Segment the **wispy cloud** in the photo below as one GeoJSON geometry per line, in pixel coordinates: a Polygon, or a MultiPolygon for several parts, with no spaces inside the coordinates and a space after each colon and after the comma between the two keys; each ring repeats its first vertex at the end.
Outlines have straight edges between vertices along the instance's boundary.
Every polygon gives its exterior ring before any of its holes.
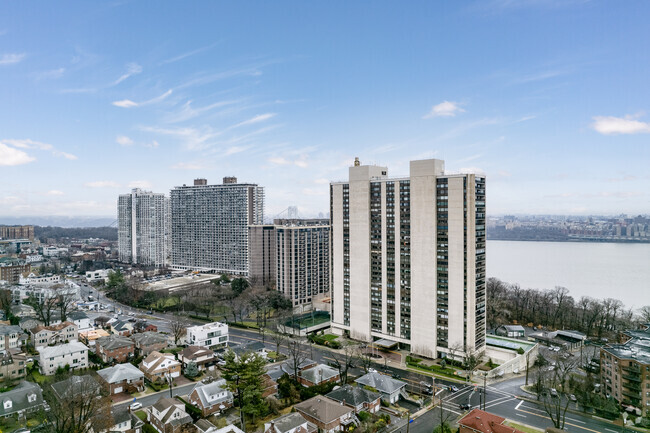
{"type": "Polygon", "coordinates": [[[275,165],[294,165],[301,168],[307,168],[309,165],[304,155],[297,159],[288,159],[284,157],[280,156],[272,157],[268,158],[268,162],[275,165]]]}
{"type": "Polygon", "coordinates": [[[116,137],[116,142],[121,145],[124,146],[130,146],[134,144],[134,142],[130,137],[121,135],[116,137]]]}
{"type": "Polygon", "coordinates": [[[6,65],[15,64],[20,62],[25,59],[26,55],[26,54],[22,53],[22,54],[11,53],[9,54],[3,54],[0,58],[0,65],[6,65]]]}
{"type": "Polygon", "coordinates": [[[50,151],[54,156],[58,157],[62,157],[69,160],[74,160],[79,159],[75,155],[62,151],[58,150],[52,145],[47,143],[36,141],[29,139],[3,139],[2,142],[10,145],[16,148],[27,149],[33,149],[45,151],[50,151]]]}
{"type": "Polygon", "coordinates": [[[170,115],[164,120],[169,123],[176,123],[186,121],[200,116],[214,109],[238,103],[242,101],[236,100],[221,101],[205,106],[196,108],[192,107],[192,102],[191,100],[184,103],[179,112],[170,115]]]}
{"type": "Polygon", "coordinates": [[[171,166],[170,168],[177,170],[204,170],[207,168],[204,164],[200,163],[183,162],[179,162],[171,166]]]}
{"type": "Polygon", "coordinates": [[[83,185],[90,188],[118,188],[122,186],[118,183],[113,181],[94,181],[92,182],[88,182],[83,185]]]}
{"type": "Polygon", "coordinates": [[[277,113],[267,113],[263,114],[257,115],[249,119],[244,121],[237,124],[233,126],[233,128],[259,123],[270,119],[277,115],[275,114],[277,113]]]}
{"type": "Polygon", "coordinates": [[[423,119],[427,119],[437,117],[453,117],[460,113],[465,112],[465,110],[460,107],[459,103],[445,100],[441,103],[433,106],[429,113],[423,116],[423,119]]]}
{"type": "Polygon", "coordinates": [[[66,69],[62,67],[63,68],[59,68],[46,71],[38,72],[33,75],[36,80],[39,81],[49,79],[56,79],[60,78],[65,74],[66,70],[66,69]]]}
{"type": "Polygon", "coordinates": [[[639,116],[630,116],[628,115],[623,118],[611,116],[597,116],[593,117],[592,128],[601,134],[607,135],[630,134],[650,133],[650,123],[634,119],[639,116]]]}
{"type": "Polygon", "coordinates": [[[205,85],[213,82],[238,76],[256,76],[261,75],[261,71],[257,68],[253,67],[247,67],[249,68],[234,69],[211,74],[205,73],[201,73],[176,87],[179,89],[187,88],[189,87],[205,85]]]}
{"type": "Polygon", "coordinates": [[[182,60],[208,50],[212,48],[218,44],[218,42],[213,43],[213,44],[206,46],[193,50],[187,52],[168,59],[161,62],[160,61],[160,65],[172,63],[182,60]]]}
{"type": "Polygon", "coordinates": [[[172,94],[172,90],[171,89],[158,96],[148,100],[141,102],[137,102],[127,99],[112,102],[112,105],[123,108],[129,108],[136,107],[145,106],[161,102],[172,94]]]}
{"type": "Polygon", "coordinates": [[[534,82],[542,81],[566,75],[572,72],[571,70],[564,68],[558,69],[553,69],[541,71],[525,75],[515,79],[515,83],[522,84],[534,82]]]}
{"type": "Polygon", "coordinates": [[[130,63],[126,65],[126,67],[127,71],[116,80],[112,85],[116,85],[122,82],[130,77],[134,75],[140,74],[143,70],[141,66],[136,63],[130,63]]]}
{"type": "Polygon", "coordinates": [[[35,158],[29,155],[25,152],[0,142],[0,166],[14,166],[26,164],[35,160],[35,158]]]}
{"type": "Polygon", "coordinates": [[[181,141],[188,150],[199,150],[208,148],[211,144],[210,140],[214,139],[222,133],[215,131],[210,127],[204,127],[200,129],[191,127],[171,128],[150,127],[144,126],[140,130],[173,137],[181,141]]]}
{"type": "Polygon", "coordinates": [[[46,193],[46,194],[52,196],[61,196],[65,193],[59,190],[51,190],[46,193]]]}
{"type": "Polygon", "coordinates": [[[243,152],[252,148],[254,146],[232,146],[227,149],[224,153],[225,156],[227,156],[243,152]]]}

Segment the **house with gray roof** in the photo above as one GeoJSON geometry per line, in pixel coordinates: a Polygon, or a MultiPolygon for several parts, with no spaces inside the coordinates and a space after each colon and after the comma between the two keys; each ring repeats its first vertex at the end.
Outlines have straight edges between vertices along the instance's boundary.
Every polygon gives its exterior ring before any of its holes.
{"type": "Polygon", "coordinates": [[[244,433],[243,431],[234,425],[228,425],[222,428],[218,428],[212,423],[205,419],[200,419],[193,425],[197,428],[197,433],[244,433]]]}
{"type": "Polygon", "coordinates": [[[22,348],[28,337],[27,335],[20,326],[12,325],[8,325],[0,324],[0,351],[4,350],[17,349],[22,348]]]}
{"type": "Polygon", "coordinates": [[[520,325],[499,325],[495,330],[495,334],[498,335],[513,338],[523,338],[525,335],[525,329],[520,325]]]}
{"type": "Polygon", "coordinates": [[[64,367],[68,364],[72,369],[88,367],[88,349],[84,344],[75,341],[70,343],[53,346],[40,349],[39,366],[41,374],[48,375],[54,374],[59,367],[64,367]]]}
{"type": "Polygon", "coordinates": [[[129,410],[127,405],[122,405],[118,406],[114,406],[112,410],[113,421],[114,425],[105,431],[109,432],[118,432],[141,433],[144,425],[144,422],[134,413],[129,410]]]}
{"type": "Polygon", "coordinates": [[[233,396],[231,392],[226,389],[226,381],[222,379],[208,384],[198,383],[189,394],[188,401],[193,405],[200,409],[204,417],[221,412],[233,406],[233,396]]]}
{"type": "Polygon", "coordinates": [[[136,367],[129,363],[122,364],[118,364],[114,366],[97,371],[97,373],[103,386],[108,390],[110,395],[118,394],[124,392],[128,392],[130,393],[138,391],[140,392],[144,391],[144,373],[136,367]]]}
{"type": "Polygon", "coordinates": [[[82,395],[90,397],[93,396],[99,396],[101,393],[101,386],[91,375],[84,375],[80,376],[72,376],[69,378],[55,383],[51,385],[52,389],[57,397],[58,398],[63,400],[82,395]]]}
{"type": "Polygon", "coordinates": [[[147,421],[160,433],[178,433],[181,429],[183,425],[193,423],[192,418],[185,410],[185,404],[176,398],[161,397],[154,405],[147,408],[147,421]]]}
{"type": "Polygon", "coordinates": [[[135,343],[129,338],[119,335],[108,335],[110,336],[101,337],[96,340],[95,341],[96,354],[106,363],[124,363],[130,358],[135,356],[135,343]]]}
{"type": "Polygon", "coordinates": [[[304,370],[299,373],[298,382],[302,384],[303,386],[308,387],[319,385],[327,383],[338,382],[340,379],[340,375],[338,370],[324,364],[318,364],[315,366],[304,370]]]}
{"type": "Polygon", "coordinates": [[[86,313],[82,311],[72,311],[65,316],[67,316],[67,320],[73,322],[77,327],[79,332],[86,331],[94,329],[90,319],[86,313]]]}
{"type": "Polygon", "coordinates": [[[354,386],[346,384],[330,392],[325,396],[331,399],[354,409],[357,414],[361,411],[365,411],[371,413],[376,413],[380,408],[381,393],[372,391],[360,386],[354,386]]]}
{"type": "Polygon", "coordinates": [[[2,404],[0,407],[0,417],[7,417],[14,414],[24,414],[37,411],[47,406],[43,399],[41,389],[36,383],[24,381],[21,381],[19,385],[9,391],[4,392],[0,394],[0,400],[2,404]]]}
{"type": "Polygon", "coordinates": [[[132,334],[131,339],[135,345],[135,349],[138,356],[146,356],[155,351],[162,351],[168,347],[168,337],[162,334],[155,332],[145,332],[141,333],[132,334]]]}
{"type": "Polygon", "coordinates": [[[355,380],[355,382],[363,386],[368,386],[378,391],[381,395],[381,399],[391,404],[396,403],[399,399],[399,395],[406,385],[406,383],[400,380],[395,379],[375,371],[366,374],[355,380]]]}
{"type": "Polygon", "coordinates": [[[303,416],[308,421],[316,425],[321,432],[326,433],[333,433],[347,429],[350,425],[358,423],[354,409],[323,396],[318,395],[309,399],[294,406],[295,410],[303,416]]]}
{"type": "Polygon", "coordinates": [[[318,431],[318,427],[314,424],[308,421],[298,412],[291,412],[274,419],[271,421],[264,424],[264,433],[315,433],[318,431]]]}
{"type": "Polygon", "coordinates": [[[251,342],[243,343],[236,345],[232,345],[228,347],[228,350],[232,350],[235,354],[236,358],[247,352],[255,353],[262,357],[266,359],[268,352],[263,342],[251,341],[251,342]]]}

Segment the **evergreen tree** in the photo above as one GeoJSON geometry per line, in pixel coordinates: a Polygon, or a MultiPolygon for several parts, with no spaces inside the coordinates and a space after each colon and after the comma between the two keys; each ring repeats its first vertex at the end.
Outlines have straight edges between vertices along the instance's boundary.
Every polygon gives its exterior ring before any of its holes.
{"type": "Polygon", "coordinates": [[[189,378],[193,378],[199,375],[199,371],[197,365],[194,361],[190,361],[187,365],[184,372],[184,375],[189,378]]]}
{"type": "Polygon", "coordinates": [[[266,361],[256,353],[248,352],[236,357],[234,352],[230,350],[226,353],[222,377],[226,380],[228,389],[234,394],[244,418],[250,422],[254,422],[258,417],[262,417],[268,414],[269,410],[267,403],[262,396],[263,392],[263,387],[262,376],[265,372],[264,367],[266,361]]]}

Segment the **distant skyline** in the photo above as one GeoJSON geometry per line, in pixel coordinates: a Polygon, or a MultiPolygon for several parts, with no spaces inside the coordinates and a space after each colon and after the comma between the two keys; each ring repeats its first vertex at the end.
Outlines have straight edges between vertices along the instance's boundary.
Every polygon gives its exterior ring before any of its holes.
{"type": "Polygon", "coordinates": [[[445,160],[447,170],[486,173],[488,214],[606,215],[643,214],[650,210],[650,85],[649,29],[650,4],[642,1],[619,3],[582,0],[486,0],[447,3],[431,2],[220,2],[162,3],[121,1],[105,2],[4,2],[0,6],[0,216],[116,216],[118,196],[135,187],[169,194],[169,190],[199,177],[218,184],[225,175],[265,186],[267,218],[296,205],[301,216],[314,216],[329,210],[329,181],[343,180],[357,155],[363,164],[387,165],[389,176],[408,175],[409,160],[435,157],[445,160]]]}

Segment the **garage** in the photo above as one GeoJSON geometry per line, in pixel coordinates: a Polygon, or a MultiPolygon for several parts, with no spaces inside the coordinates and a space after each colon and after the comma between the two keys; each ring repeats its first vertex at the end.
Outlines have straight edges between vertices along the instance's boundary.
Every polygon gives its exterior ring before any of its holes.
{"type": "Polygon", "coordinates": [[[114,394],[121,393],[123,391],[123,387],[122,386],[114,388],[114,394]]]}

